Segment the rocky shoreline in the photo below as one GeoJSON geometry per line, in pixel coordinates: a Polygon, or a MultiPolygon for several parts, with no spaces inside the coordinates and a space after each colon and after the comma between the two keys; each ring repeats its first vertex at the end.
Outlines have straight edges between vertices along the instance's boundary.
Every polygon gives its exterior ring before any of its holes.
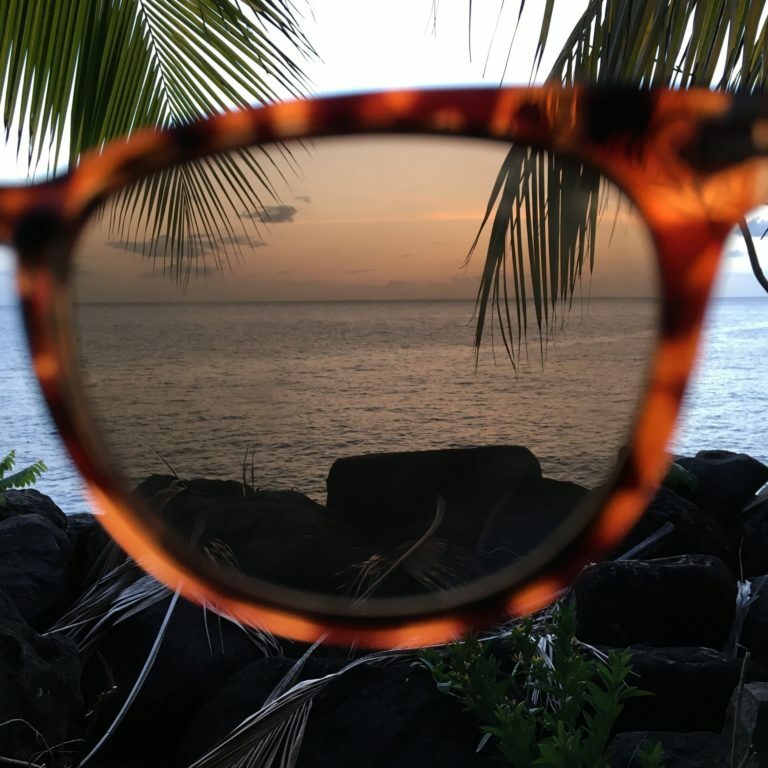
{"type": "MultiPolygon", "coordinates": [[[[675,462],[685,471],[682,480],[672,475],[612,560],[586,567],[573,586],[579,638],[597,648],[630,648],[636,685],[655,695],[629,701],[618,721],[611,749],[611,768],[640,768],[634,754],[643,739],[661,741],[666,768],[755,767],[768,764],[768,489],[768,467],[744,455],[711,450],[675,462]]],[[[150,671],[119,726],[88,764],[95,766],[204,766],[200,756],[241,743],[229,733],[255,712],[264,729],[289,724],[282,737],[272,734],[271,749],[290,750],[289,735],[298,746],[297,766],[472,766],[496,764],[489,750],[477,751],[479,730],[454,701],[438,692],[430,675],[406,652],[387,659],[321,646],[305,658],[306,645],[266,637],[181,600],[172,612],[150,671]],[[294,688],[298,680],[316,680],[310,697],[294,688]]],[[[27,765],[76,766],[109,727],[140,676],[173,597],[116,552],[91,515],[66,516],[49,498],[33,490],[6,492],[0,522],[0,757],[27,765]]],[[[297,560],[332,529],[356,547],[348,558],[362,558],[387,535],[375,527],[384,510],[399,509],[405,523],[417,518],[412,537],[429,525],[433,485],[449,498],[446,531],[468,536],[461,511],[478,503],[446,485],[460,473],[451,454],[427,452],[389,457],[386,472],[342,459],[330,472],[328,505],[317,505],[294,491],[257,491],[235,482],[191,481],[183,485],[184,497],[165,498],[170,514],[233,512],[218,532],[224,539],[243,541],[242,531],[258,523],[259,537],[293,547],[297,560]],[[363,531],[350,528],[361,491],[371,500],[363,531]],[[397,493],[417,500],[406,510],[397,493]],[[338,513],[329,524],[328,510],[338,513]]],[[[555,519],[585,490],[537,476],[533,464],[515,457],[523,481],[536,484],[539,503],[545,492],[555,519]]],[[[497,544],[505,525],[504,510],[471,536],[497,544]]],[[[153,477],[137,489],[148,499],[168,491],[175,478],[153,477]]],[[[413,573],[404,573],[390,588],[405,591],[416,589],[413,573]]],[[[267,547],[241,547],[265,568],[267,547]]],[[[492,487],[494,474],[485,462],[479,487],[492,487]]],[[[321,565],[329,575],[340,571],[338,550],[333,561],[321,565]]],[[[527,510],[526,493],[519,492],[515,514],[527,510]]],[[[283,569],[274,571],[275,580],[291,578],[283,569]]]]}

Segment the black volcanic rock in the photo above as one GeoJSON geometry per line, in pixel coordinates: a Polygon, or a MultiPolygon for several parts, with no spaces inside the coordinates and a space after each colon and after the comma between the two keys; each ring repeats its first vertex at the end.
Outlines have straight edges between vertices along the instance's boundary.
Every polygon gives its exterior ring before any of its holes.
{"type": "Polygon", "coordinates": [[[718,650],[722,648],[730,631],[735,611],[736,579],[728,566],[718,558],[702,555],[690,555],[645,561],[633,560],[603,562],[589,567],[580,574],[573,586],[577,615],[577,637],[589,643],[616,646],[639,644],[659,646],[706,646],[718,650]]]}
{"type": "MultiPolygon", "coordinates": [[[[143,749],[152,744],[156,753],[173,748],[196,712],[232,674],[265,655],[239,627],[181,598],[173,612],[155,662],[135,701],[118,729],[108,750],[143,749]]],[[[110,724],[138,677],[169,606],[166,598],[112,627],[98,647],[98,657],[92,656],[84,672],[84,687],[94,692],[103,682],[103,665],[110,670],[117,690],[100,712],[97,732],[101,732],[110,724]]]]}
{"type": "Polygon", "coordinates": [[[701,509],[713,513],[722,523],[727,524],[737,518],[742,509],[762,486],[768,482],[768,467],[750,456],[721,450],[708,450],[697,453],[695,457],[677,458],[676,462],[696,476],[698,480],[698,486],[692,493],[692,499],[701,509]]]}
{"type": "Polygon", "coordinates": [[[722,768],[728,764],[726,758],[727,746],[721,734],[709,732],[689,732],[679,733],[659,731],[617,733],[609,746],[609,763],[612,768],[642,768],[642,764],[638,756],[638,751],[646,744],[660,743],[662,748],[662,764],[667,768],[722,768]]]}
{"type": "Polygon", "coordinates": [[[446,501],[445,516],[438,535],[466,546],[473,535],[476,541],[488,517],[503,497],[535,486],[542,479],[540,463],[529,450],[520,446],[491,446],[485,447],[360,455],[336,460],[332,466],[327,479],[327,505],[329,512],[353,525],[376,540],[394,544],[419,537],[426,531],[435,515],[438,496],[446,501]]]}
{"type": "Polygon", "coordinates": [[[754,599],[749,607],[741,629],[740,644],[749,650],[754,661],[768,668],[768,576],[763,576],[753,580],[751,586],[754,599]]]}
{"type": "MultiPolygon", "coordinates": [[[[630,683],[654,695],[627,700],[616,724],[616,731],[647,730],[691,731],[721,731],[730,699],[739,681],[744,662],[727,654],[706,648],[657,648],[637,645],[630,647],[632,672],[630,683]]],[[[765,674],[765,669],[749,663],[744,670],[746,683],[760,678],[765,674]]]]}
{"type": "Polygon", "coordinates": [[[72,549],[70,541],[65,531],[48,517],[37,514],[19,514],[0,521],[0,584],[5,592],[14,602],[23,618],[38,630],[46,629],[63,610],[66,604],[69,561],[72,549]]]}
{"type": "Polygon", "coordinates": [[[738,554],[739,568],[746,578],[758,576],[768,573],[768,491],[762,493],[743,509],[738,524],[731,529],[732,547],[738,554]]]}
{"type": "MultiPolygon", "coordinates": [[[[478,755],[475,750],[482,736],[476,721],[461,710],[457,703],[438,691],[431,676],[425,670],[412,668],[408,659],[394,664],[362,665],[337,677],[314,699],[297,764],[314,768],[351,768],[363,765],[375,768],[418,768],[435,765],[457,768],[497,765],[493,750],[489,745],[478,755]]],[[[256,712],[293,662],[277,658],[253,663],[233,676],[197,714],[181,742],[175,765],[187,765],[202,755],[248,716],[256,712]]],[[[343,659],[319,659],[309,658],[300,679],[316,679],[337,671],[346,663],[343,659]]]]}
{"type": "Polygon", "coordinates": [[[15,490],[11,489],[3,492],[4,501],[0,506],[0,521],[21,515],[36,515],[44,518],[57,527],[63,530],[67,524],[67,517],[61,509],[55,504],[51,498],[34,489],[27,489],[15,490]]]}
{"type": "Polygon", "coordinates": [[[666,523],[671,523],[675,529],[663,538],[650,551],[654,557],[668,557],[690,554],[704,554],[716,556],[732,564],[732,552],[726,531],[711,512],[701,510],[692,502],[675,492],[665,487],[661,487],[648,506],[642,517],[617,549],[617,555],[628,551],[657,531],[666,523]]]}
{"type": "Polygon", "coordinates": [[[337,679],[316,698],[296,768],[357,768],[363,764],[368,768],[421,768],[426,765],[447,768],[476,768],[499,765],[490,744],[478,754],[476,750],[482,736],[477,723],[452,700],[438,691],[431,676],[426,670],[408,667],[408,661],[388,666],[359,666],[337,679]]]}
{"type": "Polygon", "coordinates": [[[56,635],[40,636],[24,620],[11,599],[0,590],[0,724],[0,753],[3,757],[27,760],[30,754],[45,751],[46,744],[54,745],[79,735],[83,704],[80,689],[80,661],[76,646],[65,638],[56,635]],[[39,731],[46,743],[40,739],[32,729],[39,731]],[[27,723],[8,723],[19,718],[27,723]]]}

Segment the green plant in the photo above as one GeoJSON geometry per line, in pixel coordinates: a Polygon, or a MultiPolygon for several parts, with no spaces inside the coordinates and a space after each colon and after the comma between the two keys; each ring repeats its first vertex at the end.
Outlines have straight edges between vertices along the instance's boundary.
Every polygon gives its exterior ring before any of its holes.
{"type": "Polygon", "coordinates": [[[639,750],[637,754],[640,764],[640,768],[664,768],[662,761],[662,750],[660,742],[646,742],[639,750]]]}
{"type": "Polygon", "coordinates": [[[0,462],[0,504],[5,504],[4,492],[10,489],[23,488],[33,485],[48,468],[43,461],[37,461],[30,465],[9,475],[7,473],[11,471],[14,467],[16,459],[16,451],[12,449],[0,462]]]}
{"type": "Polygon", "coordinates": [[[671,490],[684,496],[688,497],[696,491],[699,485],[699,478],[693,473],[676,463],[672,463],[669,468],[663,481],[663,485],[671,490]]]}
{"type": "MultiPolygon", "coordinates": [[[[433,649],[423,652],[419,661],[431,671],[439,690],[458,699],[467,711],[475,715],[488,739],[492,740],[504,760],[515,768],[608,768],[607,749],[613,727],[627,700],[648,694],[625,682],[631,671],[629,650],[598,655],[576,640],[575,612],[572,606],[562,604],[537,623],[530,619],[519,622],[503,640],[503,652],[491,654],[487,643],[473,637],[450,646],[443,652],[433,649]]],[[[652,744],[647,752],[648,761],[643,768],[660,768],[660,751],[652,744]]]]}

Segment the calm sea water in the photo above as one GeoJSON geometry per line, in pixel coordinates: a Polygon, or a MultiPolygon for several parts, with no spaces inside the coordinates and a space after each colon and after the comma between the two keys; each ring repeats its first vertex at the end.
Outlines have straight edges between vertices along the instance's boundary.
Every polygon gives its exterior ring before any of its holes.
{"type": "MultiPolygon", "coordinates": [[[[181,475],[240,477],[246,447],[254,446],[253,470],[257,485],[299,488],[322,501],[326,472],[335,458],[365,452],[501,443],[525,444],[537,454],[547,475],[594,485],[610,465],[623,440],[643,378],[652,312],[648,302],[592,300],[586,320],[577,312],[549,347],[542,367],[536,338],[529,341],[529,363],[513,373],[496,338],[496,361],[487,347],[476,370],[471,347],[471,302],[377,302],[168,306],[94,305],[81,308],[84,353],[96,406],[110,417],[112,450],[122,458],[133,480],[166,469],[166,461],[181,475]]],[[[673,450],[685,454],[712,447],[746,452],[768,462],[765,415],[768,404],[768,299],[727,299],[714,302],[708,322],[704,353],[689,394],[673,450]]],[[[88,509],[82,489],[46,413],[31,371],[16,306],[1,306],[0,315],[4,365],[0,369],[1,450],[17,449],[19,464],[43,458],[50,468],[38,485],[69,513],[88,509]]]]}

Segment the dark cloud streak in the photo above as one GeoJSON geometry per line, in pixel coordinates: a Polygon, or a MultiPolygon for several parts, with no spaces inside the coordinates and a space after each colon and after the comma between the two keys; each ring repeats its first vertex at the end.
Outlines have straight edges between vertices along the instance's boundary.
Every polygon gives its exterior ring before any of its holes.
{"type": "Polygon", "coordinates": [[[285,223],[292,222],[298,210],[295,206],[287,205],[275,205],[273,206],[263,206],[262,208],[251,211],[244,211],[240,214],[240,218],[247,219],[269,224],[278,223],[285,223]]]}

